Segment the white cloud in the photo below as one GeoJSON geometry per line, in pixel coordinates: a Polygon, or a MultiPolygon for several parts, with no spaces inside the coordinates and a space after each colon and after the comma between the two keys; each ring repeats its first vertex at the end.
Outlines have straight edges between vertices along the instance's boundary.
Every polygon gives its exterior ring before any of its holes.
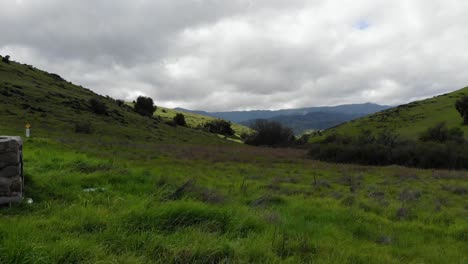
{"type": "Polygon", "coordinates": [[[468,83],[464,69],[468,68],[468,33],[465,28],[468,23],[468,3],[454,0],[438,1],[327,0],[315,1],[295,0],[291,1],[271,0],[197,0],[177,1],[163,0],[147,1],[101,0],[97,1],[47,0],[26,0],[20,1],[0,0],[0,54],[10,54],[12,58],[59,74],[75,83],[82,84],[100,93],[126,99],[142,94],[151,96],[161,105],[211,110],[266,109],[366,102],[370,101],[385,104],[396,104],[461,88],[468,83]]]}

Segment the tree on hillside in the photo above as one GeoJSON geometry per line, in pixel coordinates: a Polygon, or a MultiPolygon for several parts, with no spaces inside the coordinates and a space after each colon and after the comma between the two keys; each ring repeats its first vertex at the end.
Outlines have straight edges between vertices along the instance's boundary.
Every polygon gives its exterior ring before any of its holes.
{"type": "Polygon", "coordinates": [[[135,111],[141,115],[145,116],[149,116],[149,117],[153,116],[153,115],[157,108],[154,104],[153,100],[149,97],[147,97],[139,96],[136,101],[134,107],[135,111]]]}
{"type": "Polygon", "coordinates": [[[176,125],[181,126],[186,126],[185,116],[183,115],[184,114],[178,113],[173,117],[173,121],[176,125]]]}
{"type": "Polygon", "coordinates": [[[105,103],[104,103],[98,99],[94,98],[89,99],[89,101],[91,108],[92,112],[99,115],[107,115],[107,109],[108,109],[105,103]]]}
{"type": "Polygon", "coordinates": [[[235,131],[231,128],[232,123],[221,119],[217,119],[206,123],[203,126],[203,128],[211,133],[220,134],[227,136],[231,136],[235,134],[235,131]]]}
{"type": "Polygon", "coordinates": [[[457,127],[450,129],[447,126],[445,122],[441,122],[443,123],[439,123],[432,127],[430,127],[420,135],[420,140],[423,141],[445,142],[449,141],[453,141],[461,143],[465,142],[464,141],[464,135],[463,130],[457,127]]]}
{"type": "Polygon", "coordinates": [[[11,56],[7,55],[6,56],[2,58],[2,62],[9,64],[10,62],[10,57],[11,56]]]}
{"type": "Polygon", "coordinates": [[[290,145],[295,142],[294,134],[291,128],[285,127],[279,123],[274,121],[262,120],[261,119],[255,121],[250,127],[257,132],[253,134],[244,142],[247,144],[259,146],[263,145],[270,146],[286,146],[290,145]]]}
{"type": "Polygon", "coordinates": [[[457,101],[455,105],[456,108],[462,117],[465,125],[468,125],[468,96],[464,96],[458,100],[457,101]]]}

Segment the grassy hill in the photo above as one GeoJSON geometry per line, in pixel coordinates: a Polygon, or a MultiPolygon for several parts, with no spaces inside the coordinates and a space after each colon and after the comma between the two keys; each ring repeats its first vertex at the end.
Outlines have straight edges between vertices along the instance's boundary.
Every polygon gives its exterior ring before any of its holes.
{"type": "MultiPolygon", "coordinates": [[[[199,114],[192,112],[179,109],[171,109],[162,107],[158,107],[157,112],[156,110],[155,115],[159,116],[167,120],[171,120],[178,113],[182,113],[185,117],[188,126],[194,128],[205,123],[216,119],[216,118],[199,114]]],[[[252,130],[246,126],[235,123],[232,123],[232,127],[238,137],[244,133],[251,134],[252,130]]]]}
{"type": "Polygon", "coordinates": [[[107,141],[124,140],[161,142],[168,143],[192,143],[215,144],[225,143],[219,137],[197,130],[181,127],[170,127],[159,120],[140,116],[127,106],[120,106],[111,98],[101,96],[85,88],[73,84],[64,80],[58,75],[45,72],[28,65],[12,62],[8,63],[0,62],[0,114],[0,134],[24,135],[25,124],[29,123],[32,127],[32,134],[37,137],[60,138],[74,139],[78,136],[83,139],[107,141]],[[104,103],[108,109],[106,114],[100,115],[93,113],[89,101],[92,97],[104,103]],[[90,123],[93,132],[88,135],[83,134],[78,135],[74,132],[76,123],[90,123]]]}
{"type": "MultiPolygon", "coordinates": [[[[468,126],[462,126],[462,119],[454,106],[457,99],[464,95],[468,95],[468,87],[461,89],[453,92],[428,99],[414,102],[386,110],[358,119],[351,121],[330,129],[326,130],[325,135],[336,133],[346,135],[354,135],[363,129],[367,129],[376,132],[381,131],[385,129],[389,129],[396,132],[402,136],[408,138],[417,138],[424,130],[441,122],[445,122],[449,128],[460,127],[465,133],[465,137],[468,138],[468,126]]],[[[320,137],[313,137],[311,141],[317,141],[325,136],[320,137]]]]}
{"type": "Polygon", "coordinates": [[[318,263],[466,263],[468,259],[468,208],[466,197],[468,193],[468,173],[464,171],[421,170],[394,166],[376,167],[324,163],[306,159],[304,149],[258,148],[233,143],[193,129],[167,126],[157,119],[140,117],[128,108],[119,106],[109,98],[99,97],[108,107],[109,115],[97,115],[91,112],[88,100],[98,95],[36,69],[15,63],[9,65],[0,63],[0,134],[22,135],[26,121],[33,125],[33,137],[24,141],[25,194],[32,202],[0,208],[0,263],[318,263]],[[74,122],[90,121],[95,129],[90,135],[74,133],[74,122]]]}

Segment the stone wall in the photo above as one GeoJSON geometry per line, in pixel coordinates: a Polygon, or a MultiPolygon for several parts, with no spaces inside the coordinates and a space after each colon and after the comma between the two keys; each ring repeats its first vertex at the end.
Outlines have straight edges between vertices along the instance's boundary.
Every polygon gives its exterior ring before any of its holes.
{"type": "Polygon", "coordinates": [[[21,201],[23,196],[23,172],[22,149],[22,141],[20,137],[0,136],[0,204],[3,204],[21,201]]]}

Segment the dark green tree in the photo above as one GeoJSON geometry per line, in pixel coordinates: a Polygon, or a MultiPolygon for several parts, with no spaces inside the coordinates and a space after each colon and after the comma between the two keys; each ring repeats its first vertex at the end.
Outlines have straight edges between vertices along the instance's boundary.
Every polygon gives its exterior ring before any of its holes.
{"type": "Polygon", "coordinates": [[[141,115],[145,116],[152,117],[157,108],[154,104],[153,100],[149,97],[147,97],[139,96],[136,101],[134,107],[135,111],[141,115]]]}
{"type": "Polygon", "coordinates": [[[173,121],[176,125],[181,126],[186,126],[186,122],[185,117],[183,114],[179,113],[178,113],[173,117],[173,121]]]}
{"type": "Polygon", "coordinates": [[[463,118],[463,122],[466,126],[468,123],[468,96],[463,96],[463,97],[456,101],[455,107],[462,117],[463,118]]]}
{"type": "Polygon", "coordinates": [[[6,56],[2,58],[2,62],[9,64],[10,62],[10,57],[11,56],[7,55],[6,56]]]}
{"type": "Polygon", "coordinates": [[[231,128],[232,123],[221,119],[217,119],[206,123],[203,126],[203,128],[211,133],[220,134],[227,136],[231,136],[235,134],[235,131],[231,128]]]}
{"type": "Polygon", "coordinates": [[[92,112],[99,115],[107,115],[107,109],[108,109],[105,103],[104,103],[98,99],[94,98],[91,98],[89,101],[89,103],[91,107],[92,112]]]}
{"type": "Polygon", "coordinates": [[[283,126],[283,125],[275,121],[263,120],[255,120],[251,127],[254,131],[257,131],[244,142],[247,144],[259,146],[289,146],[295,142],[295,137],[293,132],[291,128],[283,126]]]}

